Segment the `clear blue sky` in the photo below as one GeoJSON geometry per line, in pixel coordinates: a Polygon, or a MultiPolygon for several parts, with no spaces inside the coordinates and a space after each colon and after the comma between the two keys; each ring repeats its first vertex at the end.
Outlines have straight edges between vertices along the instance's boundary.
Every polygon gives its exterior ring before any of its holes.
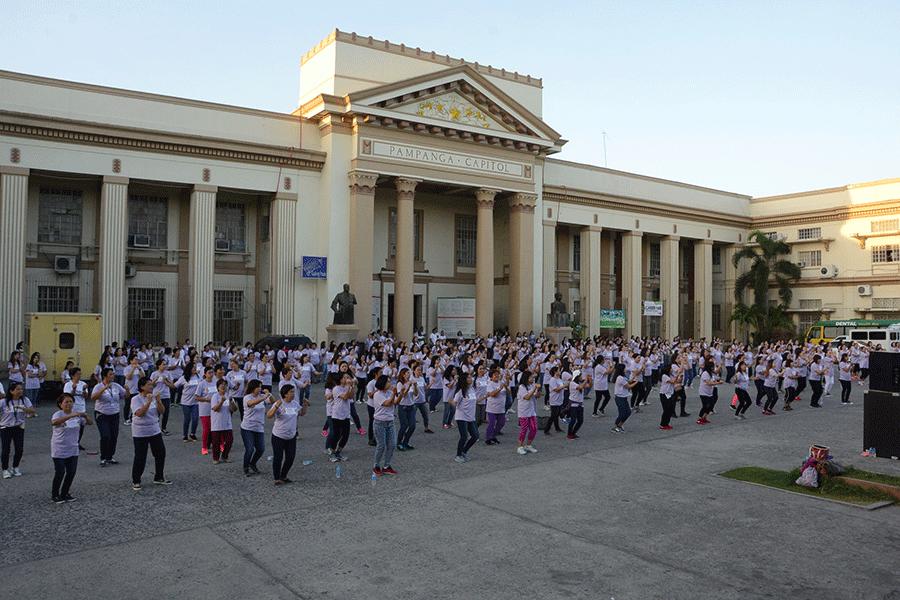
{"type": "Polygon", "coordinates": [[[607,132],[608,167],[756,196],[790,193],[900,176],[900,35],[900,1],[596,2],[370,2],[138,0],[108,0],[0,2],[0,69],[283,112],[297,108],[300,57],[335,28],[544,78],[544,120],[569,140],[560,159],[604,165],[602,130],[607,132]]]}

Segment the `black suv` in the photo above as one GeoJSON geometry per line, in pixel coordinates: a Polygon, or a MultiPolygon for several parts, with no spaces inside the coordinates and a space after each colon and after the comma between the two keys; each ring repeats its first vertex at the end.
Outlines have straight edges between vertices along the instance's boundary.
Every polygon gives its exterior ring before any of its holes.
{"type": "Polygon", "coordinates": [[[267,344],[274,350],[282,348],[293,350],[299,347],[305,348],[307,344],[315,344],[310,338],[301,334],[293,335],[272,335],[262,338],[257,342],[255,347],[261,349],[267,344]]]}

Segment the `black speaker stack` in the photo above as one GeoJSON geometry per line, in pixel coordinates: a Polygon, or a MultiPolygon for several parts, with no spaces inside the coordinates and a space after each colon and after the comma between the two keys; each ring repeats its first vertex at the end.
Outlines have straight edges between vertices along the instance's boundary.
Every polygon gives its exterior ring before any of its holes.
{"type": "Polygon", "coordinates": [[[870,374],[869,391],[864,394],[864,423],[863,442],[864,450],[874,447],[876,451],[876,456],[897,459],[900,455],[900,352],[871,352],[869,362],[870,374]]]}

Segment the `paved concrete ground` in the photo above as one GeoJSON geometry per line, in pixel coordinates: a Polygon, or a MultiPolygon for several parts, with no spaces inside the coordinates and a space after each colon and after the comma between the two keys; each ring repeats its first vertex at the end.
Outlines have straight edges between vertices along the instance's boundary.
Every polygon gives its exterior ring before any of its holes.
{"type": "MultiPolygon", "coordinates": [[[[854,406],[844,407],[832,396],[819,411],[800,405],[795,411],[764,418],[754,406],[747,421],[735,422],[723,400],[711,426],[697,426],[694,419],[676,419],[673,432],[658,430],[659,401],[629,420],[626,435],[611,434],[611,418],[587,419],[578,441],[538,434],[536,455],[517,456],[513,421],[499,446],[475,445],[470,464],[454,463],[457,432],[440,430],[439,413],[432,414],[434,435],[415,432],[415,451],[394,454],[398,476],[384,476],[371,486],[372,450],[364,437],[352,433],[340,480],[322,452],[322,386],[314,389],[310,414],[303,419],[293,486],[274,488],[268,462],[261,477],[243,478],[239,459],[243,448],[238,436],[233,455],[239,461],[214,467],[195,443],[181,443],[181,410],[175,406],[167,444],[167,475],[175,484],[131,491],[131,430],[123,426],[117,457],[122,464],[101,469],[97,457],[82,454],[73,490],[78,501],[58,506],[48,500],[53,465],[49,457],[50,406],[39,407],[40,419],[27,421],[23,477],[0,481],[3,517],[0,532],[0,595],[4,598],[206,598],[251,596],[255,598],[593,598],[600,599],[693,598],[900,599],[900,506],[869,511],[716,477],[720,471],[748,464],[788,469],[798,465],[811,443],[827,444],[840,462],[900,475],[900,462],[862,457],[862,389],[854,385],[854,406]]],[[[96,427],[84,434],[88,450],[98,449],[96,427]]],[[[689,412],[697,413],[696,388],[689,396],[689,412]]],[[[143,481],[150,484],[152,458],[143,481]]]]}

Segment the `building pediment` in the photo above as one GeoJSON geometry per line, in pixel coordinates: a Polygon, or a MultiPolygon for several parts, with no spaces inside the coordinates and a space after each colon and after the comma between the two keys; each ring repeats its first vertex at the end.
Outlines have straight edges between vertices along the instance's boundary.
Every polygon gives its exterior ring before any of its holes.
{"type": "Polygon", "coordinates": [[[558,152],[565,141],[539,117],[528,110],[486,78],[468,66],[459,66],[401,81],[351,93],[341,99],[340,106],[333,102],[308,103],[299,111],[306,117],[313,119],[338,112],[361,123],[406,129],[429,134],[513,148],[534,153],[547,154],[558,152]]]}

